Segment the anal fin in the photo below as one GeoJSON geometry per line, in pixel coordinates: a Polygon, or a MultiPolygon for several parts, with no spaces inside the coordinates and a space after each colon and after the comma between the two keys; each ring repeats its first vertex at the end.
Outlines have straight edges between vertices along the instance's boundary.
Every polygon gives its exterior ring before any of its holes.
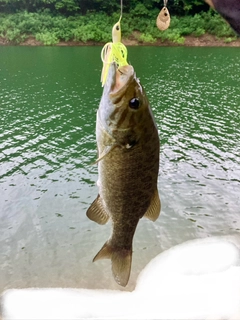
{"type": "Polygon", "coordinates": [[[98,196],[91,205],[88,209],[86,214],[89,219],[101,225],[106,224],[109,219],[109,216],[105,210],[102,203],[100,196],[98,194],[98,196]]]}
{"type": "Polygon", "coordinates": [[[157,188],[154,192],[153,196],[150,203],[149,207],[144,215],[144,217],[145,217],[152,221],[155,221],[159,216],[161,208],[161,204],[157,188]]]}

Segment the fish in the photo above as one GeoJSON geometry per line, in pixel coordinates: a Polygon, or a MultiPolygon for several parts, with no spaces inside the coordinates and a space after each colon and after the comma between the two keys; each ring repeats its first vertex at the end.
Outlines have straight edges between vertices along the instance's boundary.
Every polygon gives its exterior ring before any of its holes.
{"type": "Polygon", "coordinates": [[[240,36],[240,1],[238,0],[205,0],[206,4],[207,3],[219,13],[229,24],[236,33],[240,36]]]}
{"type": "Polygon", "coordinates": [[[143,216],[154,222],[160,214],[161,204],[157,186],[159,167],[159,152],[160,144],[158,130],[145,92],[136,75],[132,64],[119,67],[114,61],[110,66],[97,114],[96,125],[96,135],[98,154],[98,179],[97,183],[99,192],[97,197],[88,209],[86,214],[89,219],[101,225],[105,224],[110,219],[112,223],[112,232],[109,238],[94,258],[93,262],[102,259],[111,259],[113,277],[118,284],[125,287],[129,281],[132,259],[132,243],[135,231],[139,221],[143,216]]]}

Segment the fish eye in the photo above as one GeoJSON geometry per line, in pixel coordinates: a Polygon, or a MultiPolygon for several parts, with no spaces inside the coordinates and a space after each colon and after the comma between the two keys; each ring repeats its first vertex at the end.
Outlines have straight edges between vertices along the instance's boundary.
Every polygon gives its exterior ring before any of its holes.
{"type": "Polygon", "coordinates": [[[118,24],[116,27],[116,30],[120,30],[120,28],[118,24]]]}
{"type": "Polygon", "coordinates": [[[129,107],[132,109],[137,110],[139,107],[140,103],[138,98],[132,98],[129,102],[129,107]]]}

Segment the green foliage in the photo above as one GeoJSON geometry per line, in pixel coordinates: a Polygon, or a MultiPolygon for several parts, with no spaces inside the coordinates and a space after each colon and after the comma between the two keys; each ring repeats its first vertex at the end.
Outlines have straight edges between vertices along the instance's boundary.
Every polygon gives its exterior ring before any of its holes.
{"type": "Polygon", "coordinates": [[[110,40],[109,33],[104,32],[95,25],[82,25],[80,26],[74,30],[73,29],[74,40],[86,42],[88,41],[107,42],[110,40]]]}
{"type": "Polygon", "coordinates": [[[12,29],[14,30],[8,29],[10,30],[7,30],[6,34],[6,38],[10,41],[14,43],[17,43],[18,44],[22,42],[26,39],[26,36],[20,33],[22,32],[18,29],[12,29]]]}
{"type": "Polygon", "coordinates": [[[156,42],[157,39],[152,36],[151,34],[147,33],[142,33],[139,38],[139,41],[146,43],[152,43],[156,42]]]}
{"type": "Polygon", "coordinates": [[[188,12],[192,10],[193,8],[198,6],[202,6],[202,1],[196,0],[182,0],[183,4],[183,6],[184,10],[188,12]]]}
{"type": "Polygon", "coordinates": [[[205,34],[205,30],[203,28],[199,27],[194,31],[193,32],[192,34],[196,37],[199,37],[205,34]]]}
{"type": "Polygon", "coordinates": [[[148,16],[149,14],[149,10],[145,7],[143,3],[137,3],[137,4],[133,10],[131,10],[131,14],[134,16],[141,17],[148,16]]]}
{"type": "Polygon", "coordinates": [[[57,11],[70,12],[75,12],[79,10],[79,7],[76,1],[72,0],[63,0],[61,1],[56,1],[55,6],[55,7],[57,11]]]}
{"type": "MultiPolygon", "coordinates": [[[[72,40],[85,42],[90,41],[105,43],[111,41],[111,32],[113,24],[119,19],[119,12],[115,12],[110,16],[102,12],[89,12],[85,15],[77,14],[73,16],[68,16],[52,13],[49,8],[39,12],[33,12],[23,11],[13,14],[0,14],[0,36],[11,42],[20,43],[29,36],[33,36],[45,45],[54,45],[61,41],[67,41],[72,40]]],[[[172,16],[170,28],[164,31],[160,31],[156,26],[156,20],[159,10],[149,10],[148,6],[150,2],[146,0],[145,3],[137,3],[135,7],[128,13],[124,13],[121,24],[123,38],[131,36],[144,43],[154,43],[159,39],[162,41],[169,41],[179,44],[184,44],[185,36],[190,35],[198,37],[208,33],[220,37],[225,37],[227,43],[236,38],[234,33],[225,21],[217,14],[211,10],[197,14],[192,16],[188,15],[182,17],[172,16]]],[[[56,4],[56,0],[46,0],[49,5],[56,4]]]]}
{"type": "Polygon", "coordinates": [[[181,34],[180,30],[176,28],[177,29],[168,29],[161,34],[160,39],[163,41],[167,41],[165,40],[178,44],[184,44],[185,39],[181,34]]]}
{"type": "Polygon", "coordinates": [[[208,10],[210,11],[206,13],[202,13],[202,17],[205,22],[205,29],[206,29],[208,33],[215,35],[218,37],[234,37],[235,35],[234,31],[232,30],[228,24],[224,21],[223,20],[220,15],[211,10],[208,10]]]}
{"type": "Polygon", "coordinates": [[[36,36],[36,40],[42,42],[43,44],[48,46],[57,44],[59,41],[56,35],[53,33],[47,31],[42,33],[37,33],[36,36]]]}
{"type": "Polygon", "coordinates": [[[237,38],[237,36],[233,37],[228,37],[224,39],[225,44],[226,43],[230,43],[236,40],[237,38]]]}
{"type": "Polygon", "coordinates": [[[103,13],[95,14],[91,14],[89,13],[85,16],[77,16],[72,30],[74,40],[86,42],[89,41],[103,42],[107,42],[111,41],[111,32],[113,24],[119,19],[119,15],[113,20],[112,18],[103,13]]]}
{"type": "MultiPolygon", "coordinates": [[[[109,15],[119,10],[121,1],[117,0],[47,0],[0,0],[0,11],[7,13],[14,13],[18,11],[26,10],[29,12],[37,12],[38,10],[42,10],[46,8],[50,8],[52,13],[60,13],[68,16],[74,13],[78,13],[85,14],[89,11],[93,11],[98,12],[102,11],[107,13],[109,15]]],[[[199,8],[208,7],[200,0],[176,0],[172,1],[169,1],[168,5],[172,13],[175,14],[195,13],[199,12],[199,8]]],[[[142,16],[147,14],[146,10],[158,9],[162,6],[163,2],[162,0],[133,0],[129,1],[124,1],[124,9],[125,13],[131,10],[136,10],[136,13],[142,16]]]]}

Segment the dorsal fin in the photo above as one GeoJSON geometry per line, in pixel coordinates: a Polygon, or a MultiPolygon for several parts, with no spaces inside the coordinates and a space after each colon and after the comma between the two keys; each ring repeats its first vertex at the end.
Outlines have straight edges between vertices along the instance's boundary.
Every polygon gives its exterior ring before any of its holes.
{"type": "Polygon", "coordinates": [[[97,197],[88,209],[86,214],[89,219],[94,221],[98,223],[103,225],[104,224],[108,221],[109,217],[103,206],[100,196],[98,195],[97,197]]]}
{"type": "Polygon", "coordinates": [[[158,190],[156,189],[151,200],[149,207],[144,215],[144,217],[145,217],[151,220],[151,221],[155,221],[158,217],[160,213],[161,208],[161,204],[158,192],[158,190]]]}

